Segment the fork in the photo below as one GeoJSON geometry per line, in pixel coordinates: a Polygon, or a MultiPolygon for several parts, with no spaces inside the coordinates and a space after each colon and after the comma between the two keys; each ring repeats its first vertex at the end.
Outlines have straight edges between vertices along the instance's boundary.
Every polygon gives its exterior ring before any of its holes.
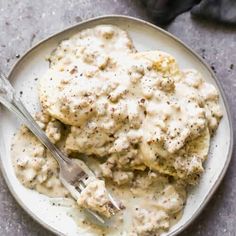
{"type": "MultiPolygon", "coordinates": [[[[43,130],[39,126],[29,112],[25,107],[21,100],[5,75],[0,71],[0,102],[9,110],[22,120],[29,129],[42,143],[52,154],[58,163],[60,170],[59,177],[62,183],[68,190],[74,199],[78,199],[81,193],[86,187],[90,182],[96,180],[96,178],[94,174],[88,167],[84,162],[78,159],[72,159],[67,156],[50,141],[43,130]]],[[[109,206],[113,215],[120,210],[119,206],[112,196],[108,192],[109,200],[109,206]]],[[[104,218],[97,213],[89,209],[84,209],[93,216],[98,223],[106,224],[104,218]]]]}

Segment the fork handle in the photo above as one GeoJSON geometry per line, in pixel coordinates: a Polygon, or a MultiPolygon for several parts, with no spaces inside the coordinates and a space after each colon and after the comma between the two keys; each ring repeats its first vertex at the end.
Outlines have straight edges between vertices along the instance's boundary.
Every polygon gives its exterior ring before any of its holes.
{"type": "Polygon", "coordinates": [[[69,163],[70,159],[63,154],[49,139],[46,135],[45,133],[39,126],[25,107],[23,103],[21,102],[20,98],[16,98],[14,90],[11,86],[12,95],[11,99],[9,99],[5,96],[1,96],[1,93],[0,96],[0,103],[2,103],[5,107],[11,111],[20,118],[33,134],[50,150],[60,166],[64,163],[63,162],[69,163]]]}

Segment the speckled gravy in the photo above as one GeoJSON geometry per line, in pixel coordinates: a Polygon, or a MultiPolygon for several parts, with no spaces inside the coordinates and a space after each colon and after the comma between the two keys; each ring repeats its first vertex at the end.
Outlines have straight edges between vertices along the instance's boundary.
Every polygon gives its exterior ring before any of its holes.
{"type": "MultiPolygon", "coordinates": [[[[218,93],[214,86],[206,82],[196,70],[181,70],[175,59],[170,55],[161,51],[136,52],[132,42],[126,32],[114,26],[108,25],[103,25],[82,31],[69,39],[62,42],[49,58],[50,66],[48,71],[39,83],[39,97],[42,107],[42,113],[35,116],[37,121],[53,143],[57,145],[71,157],[78,157],[78,153],[83,153],[88,156],[85,161],[101,181],[83,193],[71,213],[81,228],[81,232],[86,232],[95,235],[158,235],[162,232],[167,231],[170,227],[180,216],[186,201],[186,185],[191,184],[197,184],[199,177],[204,170],[203,165],[208,153],[210,136],[217,127],[222,115],[219,105],[218,93]],[[105,215],[104,207],[106,196],[103,190],[104,184],[122,203],[125,209],[110,220],[110,225],[107,229],[103,229],[91,223],[82,212],[81,207],[86,207],[105,215]]],[[[12,152],[13,162],[17,177],[27,187],[52,197],[70,197],[67,190],[63,188],[58,177],[58,167],[56,162],[45,149],[29,131],[23,127],[17,134],[13,141],[12,152]]]]}

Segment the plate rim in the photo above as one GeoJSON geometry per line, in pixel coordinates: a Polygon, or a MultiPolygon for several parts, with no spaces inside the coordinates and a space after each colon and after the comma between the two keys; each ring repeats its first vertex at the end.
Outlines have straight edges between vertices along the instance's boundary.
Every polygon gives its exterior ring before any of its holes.
{"type": "MultiPolygon", "coordinates": [[[[55,33],[51,34],[46,38],[41,40],[33,46],[27,50],[23,54],[20,59],[15,62],[11,68],[8,74],[8,79],[10,80],[15,71],[17,67],[25,57],[38,47],[44,43],[66,31],[70,31],[81,25],[85,25],[89,23],[105,19],[114,18],[136,22],[136,23],[145,25],[156,30],[169,37],[189,51],[199,62],[203,64],[210,73],[211,77],[215,82],[220,92],[222,99],[227,115],[229,125],[230,137],[230,141],[226,161],[222,170],[219,176],[213,185],[210,192],[204,199],[197,210],[188,221],[187,221],[181,226],[173,232],[168,234],[169,236],[173,236],[178,234],[185,230],[189,225],[193,223],[203,210],[210,200],[216,191],[223,179],[229,166],[232,156],[234,139],[233,132],[232,117],[226,97],[220,81],[212,70],[209,66],[197,53],[181,40],[167,31],[149,22],[139,18],[125,15],[113,14],[107,14],[109,15],[104,15],[87,19],[73,25],[65,28],[55,33]]],[[[55,234],[64,236],[65,235],[54,228],[51,225],[44,222],[35,214],[30,210],[18,196],[11,184],[7,176],[6,172],[4,168],[2,159],[0,154],[0,168],[4,179],[6,184],[12,195],[16,201],[32,219],[48,230],[55,234]]]]}

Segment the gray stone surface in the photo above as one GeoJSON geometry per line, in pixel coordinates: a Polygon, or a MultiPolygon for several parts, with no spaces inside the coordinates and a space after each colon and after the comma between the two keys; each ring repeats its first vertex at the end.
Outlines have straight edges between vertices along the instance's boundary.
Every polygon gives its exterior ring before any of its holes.
{"type": "MultiPolygon", "coordinates": [[[[17,59],[17,55],[22,53],[41,39],[70,25],[85,19],[96,16],[106,14],[122,14],[134,16],[148,20],[150,20],[142,6],[134,0],[59,0],[55,1],[45,0],[0,0],[0,68],[7,72],[17,59]]],[[[236,121],[236,107],[235,107],[236,95],[236,28],[222,26],[205,22],[193,20],[187,12],[179,17],[166,29],[181,39],[201,55],[215,70],[217,75],[221,82],[228,99],[234,121],[236,121]]],[[[193,224],[181,235],[186,236],[203,236],[210,235],[220,236],[224,235],[229,236],[236,236],[236,157],[234,152],[232,161],[226,176],[215,195],[203,212],[193,224]]],[[[15,201],[9,192],[2,176],[0,176],[0,235],[19,236],[37,235],[42,236],[50,236],[52,234],[31,219],[21,208],[15,201]]],[[[233,131],[236,132],[236,124],[233,131]]]]}

